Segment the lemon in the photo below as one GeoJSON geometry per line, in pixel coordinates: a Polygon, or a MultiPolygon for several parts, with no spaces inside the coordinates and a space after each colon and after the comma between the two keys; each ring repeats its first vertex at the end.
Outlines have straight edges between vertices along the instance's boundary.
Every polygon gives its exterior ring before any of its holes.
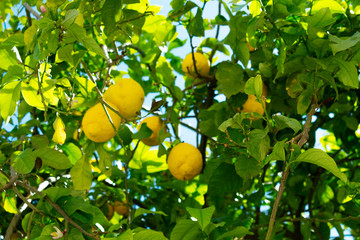
{"type": "Polygon", "coordinates": [[[109,102],[115,105],[119,111],[121,115],[127,119],[131,119],[135,117],[139,114],[143,104],[145,95],[144,91],[140,84],[134,80],[129,78],[115,78],[115,84],[110,86],[105,92],[103,96],[104,100],[109,103],[109,102]]]}
{"type": "MultiPolygon", "coordinates": [[[[87,110],[82,120],[82,128],[86,136],[91,140],[95,142],[105,142],[109,140],[115,136],[115,132],[101,103],[97,103],[97,104],[87,110]]],[[[106,108],[111,118],[116,129],[120,128],[121,119],[115,112],[108,108],[106,108]]],[[[116,106],[110,103],[109,105],[116,109],[116,106]]]]}
{"type": "MultiPolygon", "coordinates": [[[[210,69],[210,63],[208,59],[202,54],[198,52],[194,52],[194,56],[196,64],[196,69],[199,75],[201,76],[205,76],[209,75],[210,69]]],[[[182,69],[186,76],[191,77],[189,78],[194,78],[198,77],[198,76],[195,70],[193,58],[192,53],[189,53],[184,59],[182,63],[182,69]]]]}
{"type": "MultiPolygon", "coordinates": [[[[241,111],[245,112],[249,112],[251,113],[256,112],[260,114],[260,115],[264,115],[265,111],[266,104],[265,99],[267,95],[267,89],[264,83],[262,85],[262,94],[261,103],[256,100],[256,96],[254,95],[248,95],[248,99],[246,101],[243,105],[241,111]]],[[[253,120],[256,120],[258,118],[253,118],[253,120]]]]}
{"type": "Polygon", "coordinates": [[[122,202],[118,201],[114,201],[114,210],[120,215],[124,216],[124,217],[128,216],[129,210],[128,206],[127,205],[126,201],[122,202]]]}
{"type": "Polygon", "coordinates": [[[54,141],[56,143],[61,145],[64,144],[64,143],[66,139],[65,125],[61,118],[58,116],[57,116],[53,124],[53,127],[55,131],[53,136],[52,141],[54,141]]]}
{"type": "Polygon", "coordinates": [[[169,170],[174,177],[180,180],[188,180],[192,179],[200,173],[202,169],[203,165],[202,155],[198,149],[190,144],[186,143],[180,143],[171,149],[168,158],[168,166],[169,170]]]}
{"type": "Polygon", "coordinates": [[[262,103],[256,101],[256,96],[254,95],[248,95],[248,99],[247,100],[242,107],[242,110],[240,111],[247,112],[256,112],[260,114],[260,115],[264,115],[265,109],[264,110],[265,104],[265,100],[263,99],[261,99],[262,103]]]}
{"type": "Polygon", "coordinates": [[[158,136],[159,136],[159,132],[162,126],[162,120],[157,116],[152,116],[146,118],[141,122],[137,128],[140,129],[142,124],[146,123],[147,127],[151,129],[152,131],[152,133],[150,137],[143,139],[140,140],[146,145],[150,146],[154,146],[159,145],[159,141],[158,136]]]}

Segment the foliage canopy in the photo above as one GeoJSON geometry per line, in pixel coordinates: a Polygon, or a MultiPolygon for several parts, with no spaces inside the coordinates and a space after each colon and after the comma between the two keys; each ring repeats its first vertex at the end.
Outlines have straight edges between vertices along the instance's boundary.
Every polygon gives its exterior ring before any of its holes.
{"type": "Polygon", "coordinates": [[[0,151],[0,236],[10,239],[14,232],[21,238],[46,240],[59,238],[72,239],[168,239],[172,240],[213,239],[329,239],[331,230],[336,229],[340,240],[347,235],[360,238],[360,133],[359,82],[358,71],[360,59],[360,0],[234,0],[202,1],[172,0],[168,16],[158,14],[160,7],[151,5],[148,0],[46,0],[2,0],[0,4],[0,108],[1,120],[0,151]],[[118,79],[130,77],[140,84],[151,107],[145,108],[135,120],[123,118],[115,136],[106,142],[96,143],[88,139],[81,129],[81,122],[86,110],[100,103],[105,108],[104,92],[118,79]],[[192,180],[182,181],[173,177],[169,171],[166,160],[171,148],[183,141],[196,144],[203,157],[203,172],[192,180]],[[210,60],[210,74],[199,74],[194,63],[195,74],[185,76],[181,64],[187,53],[179,54],[187,45],[192,55],[199,51],[210,60]],[[158,115],[167,127],[158,130],[159,146],[151,148],[141,142],[153,133],[144,123],[138,130],[137,125],[149,115],[158,115]],[[250,94],[266,109],[264,115],[241,110],[250,94]],[[318,129],[327,130],[320,140],[324,150],[314,148],[318,129]],[[189,139],[178,130],[185,127],[196,133],[195,139],[189,139]],[[208,18],[204,15],[215,1],[219,10],[208,18]],[[109,217],[109,206],[115,203],[122,208],[109,217]],[[182,40],[178,34],[180,28],[186,29],[188,39],[182,40]],[[192,118],[192,127],[187,123],[192,118]]]}

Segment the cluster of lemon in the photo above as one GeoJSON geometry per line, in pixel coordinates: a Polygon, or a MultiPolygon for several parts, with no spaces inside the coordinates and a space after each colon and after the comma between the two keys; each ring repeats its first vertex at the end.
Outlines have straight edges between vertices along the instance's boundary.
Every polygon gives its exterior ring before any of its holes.
{"type": "Polygon", "coordinates": [[[141,109],[145,95],[143,89],[139,83],[131,79],[121,78],[117,78],[114,85],[112,85],[104,92],[103,98],[111,107],[111,109],[99,102],[87,110],[82,121],[82,128],[86,136],[91,140],[95,142],[105,142],[114,137],[121,123],[121,118],[118,114],[119,112],[122,118],[131,119],[137,116],[141,109]],[[108,114],[113,122],[109,122],[108,114]],[[114,108],[118,113],[113,111],[114,108]]]}
{"type": "MultiPolygon", "coordinates": [[[[182,69],[186,76],[194,79],[208,76],[210,72],[210,63],[206,56],[198,52],[194,52],[187,55],[184,59],[182,65],[182,69]],[[193,63],[195,59],[195,64],[193,63]]],[[[266,105],[265,99],[267,95],[267,91],[265,86],[263,83],[263,96],[261,100],[262,102],[257,101],[256,95],[248,95],[248,99],[246,101],[238,111],[253,113],[254,112],[258,113],[263,116],[265,112],[265,103],[266,105]]],[[[251,53],[256,50],[248,42],[247,45],[251,53]]]]}
{"type": "MultiPolygon", "coordinates": [[[[86,136],[91,140],[95,142],[105,142],[114,137],[121,124],[121,117],[128,119],[134,119],[139,113],[143,104],[145,95],[141,85],[132,79],[119,78],[115,80],[115,84],[109,87],[104,93],[103,98],[112,108],[106,107],[100,102],[87,110],[82,121],[82,128],[86,136]],[[112,124],[109,120],[108,114],[112,121],[112,124]],[[118,112],[117,114],[113,109],[118,112]]],[[[181,180],[186,180],[191,179],[198,175],[202,169],[202,156],[199,150],[190,144],[184,143],[180,143],[171,150],[168,159],[168,167],[173,176],[181,180]]],[[[140,140],[146,145],[151,146],[155,146],[159,144],[159,133],[163,126],[163,121],[157,116],[151,116],[146,118],[136,127],[140,129],[142,125],[146,123],[146,125],[152,132],[151,136],[140,140]]]]}

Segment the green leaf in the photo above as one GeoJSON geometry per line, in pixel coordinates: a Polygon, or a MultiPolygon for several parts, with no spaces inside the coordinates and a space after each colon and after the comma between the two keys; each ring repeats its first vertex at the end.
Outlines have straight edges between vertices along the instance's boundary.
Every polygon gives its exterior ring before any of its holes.
{"type": "Polygon", "coordinates": [[[81,232],[81,231],[76,228],[71,228],[68,235],[68,239],[71,240],[85,240],[85,239],[82,233],[81,232]]]}
{"type": "Polygon", "coordinates": [[[40,93],[39,95],[39,86],[38,81],[36,78],[32,78],[26,84],[26,81],[22,81],[21,84],[21,92],[27,104],[34,107],[38,108],[40,110],[45,110],[43,101],[44,99],[45,105],[51,104],[49,105],[52,105],[57,106],[59,98],[55,95],[55,82],[50,79],[43,79],[42,83],[41,84],[41,90],[43,94],[43,100],[40,93]]]}
{"type": "Polygon", "coordinates": [[[209,195],[219,195],[221,196],[238,190],[242,187],[243,181],[241,177],[236,173],[234,165],[223,162],[216,169],[211,176],[208,186],[208,191],[209,195]]]}
{"type": "Polygon", "coordinates": [[[134,240],[167,240],[167,239],[162,232],[160,232],[152,230],[147,229],[136,233],[134,236],[134,240]]]}
{"type": "Polygon", "coordinates": [[[201,209],[186,207],[186,209],[189,213],[191,217],[195,218],[199,224],[203,232],[204,230],[210,222],[213,214],[215,210],[215,206],[209,206],[211,207],[201,209]]]}
{"type": "Polygon", "coordinates": [[[142,139],[150,137],[152,133],[152,131],[149,127],[148,128],[146,123],[142,124],[141,125],[140,130],[137,132],[133,134],[132,133],[132,138],[135,139],[142,139]]]}
{"type": "Polygon", "coordinates": [[[36,158],[34,154],[33,149],[29,148],[26,149],[14,158],[11,164],[15,171],[21,174],[27,174],[31,172],[35,165],[35,162],[36,158]]]}
{"type": "Polygon", "coordinates": [[[292,163],[297,162],[305,162],[315,164],[329,171],[334,175],[342,180],[342,181],[347,182],[347,178],[346,175],[341,172],[337,166],[336,163],[333,158],[331,158],[328,154],[323,151],[319,149],[311,148],[302,153],[298,156],[296,160],[292,161],[292,163]]]}
{"type": "Polygon", "coordinates": [[[266,158],[267,162],[274,160],[280,160],[285,161],[286,159],[285,150],[286,144],[284,139],[283,141],[279,142],[277,142],[274,146],[273,150],[270,155],[266,158]]]}
{"type": "MultiPolygon", "coordinates": [[[[131,230],[132,229],[130,229],[126,230],[127,231],[121,233],[120,236],[116,237],[116,240],[133,240],[134,238],[133,239],[133,234],[131,230]]],[[[105,238],[103,239],[107,239],[109,238],[105,238]]]]}
{"type": "Polygon", "coordinates": [[[194,18],[190,19],[190,21],[188,25],[187,26],[187,30],[190,35],[195,36],[201,37],[204,36],[204,30],[202,14],[202,9],[200,8],[198,8],[197,12],[194,18]]]}
{"type": "Polygon", "coordinates": [[[262,97],[262,93],[263,85],[261,75],[257,75],[254,79],[254,77],[249,78],[246,82],[244,89],[245,93],[249,95],[254,95],[258,98],[260,98],[262,97]]]}
{"type": "Polygon", "coordinates": [[[71,9],[67,11],[65,15],[65,18],[62,23],[65,27],[70,27],[71,24],[73,24],[76,18],[79,14],[79,11],[75,9],[71,9]]]}
{"type": "Polygon", "coordinates": [[[134,219],[137,218],[139,216],[146,214],[159,214],[165,216],[167,216],[167,214],[166,214],[162,211],[154,211],[142,208],[140,208],[136,209],[133,219],[134,217],[134,219]]]}
{"type": "Polygon", "coordinates": [[[241,123],[244,118],[244,115],[239,113],[236,113],[233,118],[230,118],[225,121],[220,125],[218,129],[223,132],[225,132],[229,126],[230,127],[236,129],[241,129],[242,127],[241,123]]]}
{"type": "Polygon", "coordinates": [[[27,49],[30,50],[32,48],[34,39],[37,32],[37,30],[38,30],[36,25],[33,25],[31,26],[25,30],[24,35],[24,42],[27,49]]]}
{"type": "Polygon", "coordinates": [[[13,193],[9,193],[9,191],[7,191],[7,193],[3,199],[1,200],[3,200],[2,204],[3,202],[2,208],[3,206],[4,210],[8,212],[9,213],[16,214],[18,213],[17,204],[17,199],[13,193]]]}
{"type": "MultiPolygon", "coordinates": [[[[313,15],[311,16],[306,16],[305,19],[308,24],[314,27],[321,28],[323,28],[336,22],[336,18],[333,17],[331,12],[329,8],[322,8],[313,15]]],[[[329,37],[332,36],[330,33],[329,37]]]]}
{"type": "Polygon", "coordinates": [[[90,164],[85,155],[83,155],[75,164],[72,168],[70,172],[71,178],[74,185],[74,189],[79,190],[89,190],[91,186],[93,176],[92,175],[91,167],[90,164]]]}
{"type": "Polygon", "coordinates": [[[31,141],[32,146],[37,149],[41,148],[46,147],[49,145],[49,141],[47,137],[48,136],[42,135],[35,135],[33,136],[32,136],[30,141],[31,141]]]}
{"type": "Polygon", "coordinates": [[[1,171],[0,173],[0,188],[1,188],[9,182],[9,180],[1,171]]]}
{"type": "Polygon", "coordinates": [[[231,96],[244,91],[245,82],[244,80],[243,69],[238,65],[228,61],[220,63],[217,67],[217,70],[215,76],[218,82],[218,90],[220,91],[228,98],[231,96]]]}
{"type": "Polygon", "coordinates": [[[70,65],[74,65],[73,56],[72,54],[74,46],[72,45],[74,44],[68,44],[59,48],[56,54],[56,62],[58,63],[64,61],[68,62],[70,65]]]}
{"type": "Polygon", "coordinates": [[[314,13],[324,8],[329,8],[332,13],[345,13],[345,11],[344,9],[337,1],[333,0],[315,0],[312,7],[312,12],[314,12],[314,13]]]}
{"type": "Polygon", "coordinates": [[[267,154],[270,147],[270,139],[268,135],[268,131],[267,129],[263,130],[259,129],[254,129],[249,135],[249,139],[247,143],[247,148],[249,152],[256,160],[260,161],[264,160],[267,154]]]}
{"type": "Polygon", "coordinates": [[[67,143],[69,144],[64,145],[61,147],[62,149],[67,155],[72,165],[73,164],[74,164],[81,158],[82,154],[81,149],[80,151],[79,147],[72,143],[67,143]]]}
{"type": "Polygon", "coordinates": [[[239,155],[236,160],[235,165],[235,169],[237,174],[245,180],[243,181],[245,181],[249,179],[258,175],[261,169],[258,160],[257,162],[254,158],[250,158],[245,155],[239,155]]]}
{"type": "Polygon", "coordinates": [[[229,238],[233,239],[234,237],[241,238],[247,235],[252,235],[254,234],[244,227],[243,226],[239,226],[234,229],[223,234],[216,239],[216,240],[220,240],[225,238],[229,238]]]}
{"type": "Polygon", "coordinates": [[[359,84],[358,73],[356,68],[353,63],[349,62],[336,58],[333,60],[336,62],[340,69],[336,75],[341,82],[346,86],[357,89],[359,88],[359,84]]]}
{"type": "Polygon", "coordinates": [[[104,52],[100,47],[98,43],[92,38],[86,35],[86,33],[85,29],[75,23],[68,28],[68,31],[86,48],[90,51],[93,52],[106,59],[106,56],[104,52]]]}
{"type": "Polygon", "coordinates": [[[101,16],[103,23],[104,21],[105,26],[107,29],[107,31],[113,31],[116,26],[116,23],[120,21],[123,17],[122,6],[122,1],[114,0],[106,0],[102,8],[101,13],[102,13],[101,16]]]}
{"type": "MultiPolygon", "coordinates": [[[[174,11],[171,11],[168,16],[169,19],[174,19],[180,17],[192,9],[193,8],[198,6],[193,2],[191,1],[187,1],[185,5],[180,6],[180,5],[176,7],[173,6],[174,11]]],[[[172,3],[173,5],[173,2],[172,3]]]]}
{"type": "Polygon", "coordinates": [[[21,87],[20,82],[16,81],[17,82],[11,82],[7,84],[1,89],[0,94],[1,118],[2,117],[7,122],[10,120],[7,118],[14,114],[17,104],[18,106],[18,102],[20,99],[20,91],[21,87]]]}
{"type": "Polygon", "coordinates": [[[47,165],[56,169],[58,169],[62,170],[70,168],[72,165],[70,161],[65,154],[58,151],[54,149],[46,147],[35,150],[33,153],[34,155],[42,160],[43,164],[47,165]]]}
{"type": "Polygon", "coordinates": [[[182,219],[177,222],[177,223],[173,229],[170,236],[170,240],[197,240],[201,239],[201,235],[202,233],[198,223],[191,220],[186,219],[182,219]]]}
{"type": "Polygon", "coordinates": [[[1,47],[0,50],[0,60],[1,58],[0,64],[0,68],[5,69],[3,70],[8,70],[10,66],[16,65],[19,66],[18,61],[14,52],[10,50],[12,49],[8,47],[1,47]]]}
{"type": "Polygon", "coordinates": [[[97,149],[97,151],[99,155],[99,168],[102,173],[109,177],[111,176],[112,172],[112,159],[113,159],[110,153],[107,152],[103,147],[104,146],[99,146],[97,149]]]}
{"type": "Polygon", "coordinates": [[[346,50],[356,45],[360,40],[360,32],[357,32],[352,35],[352,36],[345,39],[342,39],[334,35],[329,34],[330,46],[332,50],[334,55],[338,52],[346,50]]]}
{"type": "Polygon", "coordinates": [[[43,193],[47,195],[53,202],[55,202],[60,198],[64,196],[68,196],[71,195],[71,189],[67,188],[57,187],[50,187],[44,190],[43,189],[43,193]]]}
{"type": "Polygon", "coordinates": [[[3,40],[2,45],[7,46],[12,46],[10,47],[16,46],[21,47],[25,45],[24,38],[24,34],[20,32],[19,32],[15,34],[10,36],[4,41],[3,40]]]}
{"type": "Polygon", "coordinates": [[[147,173],[153,173],[166,170],[168,167],[166,161],[166,155],[164,155],[160,157],[158,157],[157,150],[150,150],[150,147],[140,142],[136,151],[134,155],[129,164],[129,167],[133,169],[137,169],[147,173]]]}
{"type": "Polygon", "coordinates": [[[302,129],[302,126],[299,121],[293,118],[291,118],[281,115],[275,115],[273,118],[275,122],[276,127],[280,130],[287,128],[292,128],[290,129],[294,130],[294,134],[295,134],[302,129]]]}
{"type": "Polygon", "coordinates": [[[298,114],[302,114],[306,113],[306,112],[309,107],[311,103],[311,98],[312,98],[314,93],[313,92],[312,90],[306,90],[301,93],[302,94],[298,97],[297,104],[297,110],[298,114]]]}
{"type": "Polygon", "coordinates": [[[147,17],[144,25],[142,29],[148,33],[152,34],[154,40],[158,46],[162,46],[165,42],[167,42],[171,40],[175,33],[175,28],[170,21],[168,21],[164,16],[158,15],[154,15],[156,16],[147,17]]]}

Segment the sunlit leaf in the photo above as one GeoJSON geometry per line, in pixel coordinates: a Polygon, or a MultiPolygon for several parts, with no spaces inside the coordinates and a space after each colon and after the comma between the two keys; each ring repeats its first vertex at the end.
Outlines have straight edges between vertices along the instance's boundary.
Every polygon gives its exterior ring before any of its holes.
{"type": "Polygon", "coordinates": [[[92,173],[90,164],[85,155],[82,156],[75,164],[72,168],[70,172],[71,178],[73,182],[75,190],[89,190],[91,186],[92,180],[92,173]]]}
{"type": "Polygon", "coordinates": [[[333,158],[332,158],[327,154],[323,151],[319,149],[311,148],[300,154],[294,162],[305,162],[315,164],[319,166],[324,168],[329,171],[337,177],[341,179],[342,181],[347,182],[347,178],[346,175],[341,172],[337,166],[336,163],[333,158]]]}
{"type": "Polygon", "coordinates": [[[202,209],[199,209],[187,207],[186,209],[193,218],[197,219],[197,221],[203,231],[210,222],[213,214],[215,210],[215,207],[213,206],[210,207],[202,209]]]}
{"type": "Polygon", "coordinates": [[[1,112],[1,116],[7,123],[8,121],[8,117],[9,117],[14,114],[17,104],[18,106],[18,102],[20,99],[20,91],[21,87],[20,82],[16,81],[17,82],[11,82],[5,85],[0,91],[0,100],[1,112]]]}
{"type": "Polygon", "coordinates": [[[175,226],[172,231],[170,236],[170,240],[196,240],[201,239],[201,233],[202,233],[198,223],[191,220],[185,219],[181,219],[175,226]]]}

